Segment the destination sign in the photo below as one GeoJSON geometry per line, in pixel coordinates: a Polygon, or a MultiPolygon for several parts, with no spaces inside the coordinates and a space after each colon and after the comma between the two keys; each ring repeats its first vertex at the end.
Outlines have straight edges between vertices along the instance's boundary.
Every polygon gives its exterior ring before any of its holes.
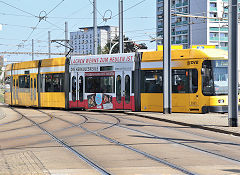
{"type": "Polygon", "coordinates": [[[134,57],[135,53],[127,53],[125,54],[118,54],[104,55],[100,55],[82,56],[75,56],[71,57],[71,61],[70,63],[71,65],[80,64],[92,64],[97,63],[95,64],[102,63],[115,63],[128,62],[132,62],[134,61],[134,57]]]}

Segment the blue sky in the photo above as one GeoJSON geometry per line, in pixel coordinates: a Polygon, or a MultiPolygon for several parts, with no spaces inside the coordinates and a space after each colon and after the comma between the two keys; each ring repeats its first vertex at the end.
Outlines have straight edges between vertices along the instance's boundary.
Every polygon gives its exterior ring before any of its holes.
{"type": "MultiPolygon", "coordinates": [[[[12,51],[27,52],[31,51],[32,39],[35,41],[35,52],[48,52],[48,31],[51,31],[51,39],[64,39],[64,24],[67,20],[69,27],[69,32],[77,31],[79,27],[91,26],[93,25],[91,0],[38,0],[40,1],[32,0],[0,0],[0,24],[2,24],[2,31],[0,31],[0,51],[12,51]],[[48,14],[46,19],[41,20],[39,23],[39,17],[46,15],[44,14],[48,14]],[[34,26],[37,29],[33,30],[34,26]]],[[[155,37],[156,25],[156,0],[123,0],[124,4],[124,29],[124,34],[133,40],[145,40],[150,39],[150,36],[155,37]]],[[[97,0],[98,18],[98,25],[109,25],[118,26],[118,0],[97,0]],[[112,11],[112,17],[115,17],[103,23],[102,17],[109,17],[111,14],[108,10],[112,11]]],[[[8,61],[13,60],[31,60],[32,56],[30,55],[5,55],[8,61]]],[[[63,48],[56,44],[52,44],[52,52],[62,52],[63,48]]],[[[147,41],[141,41],[146,43],[149,49],[155,49],[155,43],[151,43],[147,41]]],[[[47,58],[47,55],[36,56],[35,59],[47,58]]]]}

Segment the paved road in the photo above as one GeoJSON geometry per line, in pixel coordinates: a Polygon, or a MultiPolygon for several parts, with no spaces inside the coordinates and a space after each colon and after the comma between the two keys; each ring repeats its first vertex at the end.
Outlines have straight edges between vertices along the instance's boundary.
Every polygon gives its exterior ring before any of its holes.
{"type": "Polygon", "coordinates": [[[134,116],[121,113],[110,113],[52,110],[43,109],[39,111],[35,109],[15,108],[19,113],[23,114],[28,118],[25,118],[6,106],[1,105],[0,110],[0,168],[0,174],[29,174],[33,173],[44,174],[69,174],[73,175],[78,174],[101,174],[97,170],[80,158],[64,147],[34,124],[32,122],[34,122],[51,133],[73,149],[101,167],[110,174],[117,174],[121,175],[134,174],[146,174],[150,175],[165,174],[240,174],[240,141],[239,137],[191,127],[134,116]]]}

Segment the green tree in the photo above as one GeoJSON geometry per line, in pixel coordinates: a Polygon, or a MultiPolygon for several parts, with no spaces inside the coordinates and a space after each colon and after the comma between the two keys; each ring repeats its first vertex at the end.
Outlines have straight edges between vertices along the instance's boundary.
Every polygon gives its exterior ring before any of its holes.
{"type": "MultiPolygon", "coordinates": [[[[132,41],[127,37],[124,36],[124,41],[128,41],[129,42],[124,42],[124,53],[127,53],[134,52],[139,49],[146,49],[148,48],[145,43],[137,44],[133,41],[132,41]]],[[[107,43],[102,50],[102,53],[105,54],[109,54],[109,52],[112,46],[116,43],[117,43],[114,48],[113,48],[111,53],[119,53],[119,45],[118,41],[119,43],[119,38],[117,35],[112,41],[107,43]]]]}

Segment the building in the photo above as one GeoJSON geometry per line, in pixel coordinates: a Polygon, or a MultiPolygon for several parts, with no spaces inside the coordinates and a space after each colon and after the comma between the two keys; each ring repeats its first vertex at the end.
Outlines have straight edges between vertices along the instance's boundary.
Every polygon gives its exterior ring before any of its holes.
{"type": "MultiPolygon", "coordinates": [[[[86,54],[93,54],[94,50],[94,46],[93,39],[94,28],[92,27],[82,27],[84,28],[79,28],[79,31],[74,32],[70,32],[70,43],[73,47],[74,50],[73,53],[86,54]]],[[[103,48],[107,43],[109,41],[113,39],[117,36],[118,36],[119,31],[118,27],[110,26],[99,26],[97,27],[98,39],[98,46],[99,48],[103,48]]]]}
{"type": "MultiPolygon", "coordinates": [[[[223,18],[223,20],[213,19],[193,18],[178,16],[173,15],[171,19],[172,33],[172,44],[180,44],[184,46],[184,48],[188,48],[192,45],[216,45],[217,48],[226,49],[228,48],[228,24],[226,20],[225,20],[228,16],[228,0],[197,0],[199,1],[193,0],[172,0],[172,14],[181,14],[210,17],[218,17],[223,18]]],[[[163,17],[162,19],[163,11],[163,0],[157,0],[157,35],[161,38],[163,34],[163,17]]],[[[162,44],[162,41],[160,39],[159,44],[162,44]]]]}

